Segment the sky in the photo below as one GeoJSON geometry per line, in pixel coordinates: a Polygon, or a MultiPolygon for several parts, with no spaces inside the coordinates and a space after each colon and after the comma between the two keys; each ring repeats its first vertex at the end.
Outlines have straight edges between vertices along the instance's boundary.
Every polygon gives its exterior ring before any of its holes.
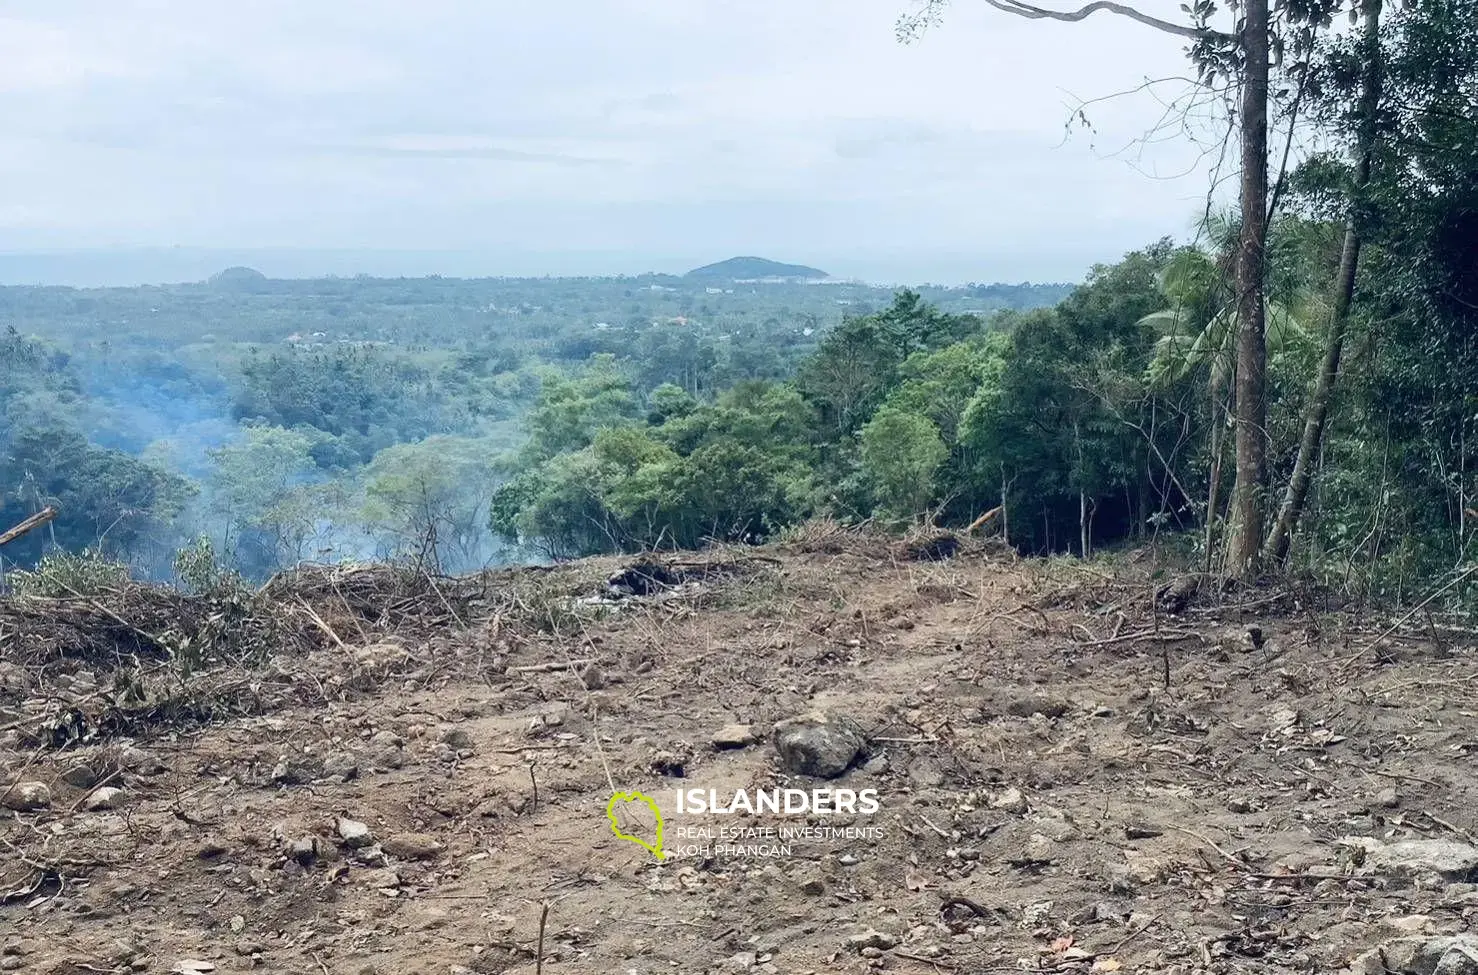
{"type": "MultiPolygon", "coordinates": [[[[270,273],[612,274],[683,270],[740,253],[814,265],[837,275],[891,283],[1080,279],[1089,266],[1166,235],[1186,236],[1205,205],[1213,157],[1175,133],[1134,145],[1163,116],[1163,99],[1184,90],[1176,81],[1088,107],[1093,130],[1064,131],[1077,103],[1187,72],[1183,40],[1102,13],[1079,25],[1019,20],[972,0],[954,0],[943,24],[909,45],[895,39],[894,25],[911,0],[416,0],[0,0],[0,281],[6,255],[87,251],[32,275],[160,278],[189,264],[240,258],[270,273]]],[[[1150,0],[1143,8],[1173,18],[1175,0],[1150,0]]]]}

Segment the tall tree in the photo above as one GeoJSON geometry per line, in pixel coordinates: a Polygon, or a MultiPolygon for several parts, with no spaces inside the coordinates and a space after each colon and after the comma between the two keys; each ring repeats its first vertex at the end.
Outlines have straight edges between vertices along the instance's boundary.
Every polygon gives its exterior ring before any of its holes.
{"type": "Polygon", "coordinates": [[[1287,562],[1293,536],[1303,512],[1322,443],[1335,383],[1340,366],[1363,241],[1362,197],[1370,181],[1382,89],[1380,26],[1381,0],[1363,0],[1363,26],[1360,44],[1361,78],[1355,123],[1356,129],[1352,193],[1335,284],[1324,356],[1309,404],[1299,449],[1281,507],[1265,546],[1270,557],[1278,566],[1287,562]]]}
{"type": "MultiPolygon", "coordinates": [[[[1271,22],[1269,0],[1240,0],[1230,6],[1239,13],[1235,31],[1229,34],[1209,26],[1218,9],[1213,0],[1196,0],[1181,7],[1189,16],[1189,24],[1166,21],[1112,0],[1095,0],[1074,11],[1056,11],[1017,0],[985,0],[993,8],[1025,18],[1077,22],[1103,10],[1170,34],[1192,40],[1191,56],[1205,82],[1225,74],[1236,74],[1241,86],[1235,113],[1241,148],[1239,236],[1236,267],[1237,353],[1233,415],[1236,429],[1236,475],[1233,493],[1233,526],[1228,539],[1227,570],[1243,577],[1257,572],[1262,543],[1264,497],[1267,472],[1266,420],[1265,255],[1269,205],[1267,160],[1270,74],[1273,55],[1285,46],[1271,22]]],[[[1327,22],[1329,2],[1308,0],[1280,5],[1280,16],[1304,37],[1311,36],[1307,26],[1327,22]]],[[[919,11],[900,20],[899,35],[907,40],[938,20],[948,0],[921,0],[919,11]]]]}

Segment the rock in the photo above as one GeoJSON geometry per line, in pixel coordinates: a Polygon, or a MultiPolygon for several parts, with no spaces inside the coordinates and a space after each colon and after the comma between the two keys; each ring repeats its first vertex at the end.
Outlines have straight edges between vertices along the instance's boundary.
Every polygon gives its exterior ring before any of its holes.
{"type": "Polygon", "coordinates": [[[404,738],[392,731],[388,730],[382,730],[373,734],[370,740],[371,744],[378,747],[402,747],[405,742],[404,738]]]}
{"type": "Polygon", "coordinates": [[[1285,706],[1273,709],[1269,716],[1269,727],[1275,731],[1286,732],[1298,726],[1302,721],[1302,715],[1296,710],[1285,706]]]}
{"type": "Polygon", "coordinates": [[[1390,844],[1368,837],[1357,837],[1343,841],[1348,845],[1365,849],[1365,858],[1361,873],[1383,875],[1429,886],[1441,886],[1446,883],[1467,882],[1478,873],[1478,847],[1459,841],[1447,839],[1406,840],[1390,844]]]}
{"type": "Polygon", "coordinates": [[[412,860],[434,859],[445,849],[440,842],[428,834],[416,833],[399,833],[391,836],[381,844],[384,852],[399,859],[412,860]]]}
{"type": "Polygon", "coordinates": [[[898,944],[899,940],[896,936],[870,928],[863,933],[850,936],[847,940],[847,945],[859,951],[869,948],[884,950],[892,948],[898,944]]]}
{"type": "Polygon", "coordinates": [[[854,721],[844,716],[830,713],[813,712],[777,723],[772,738],[785,768],[792,773],[823,778],[834,778],[844,773],[866,749],[866,739],[854,721]]]}
{"type": "Polygon", "coordinates": [[[1041,714],[1048,718],[1059,718],[1071,710],[1070,703],[1063,700],[1040,696],[1030,696],[1009,701],[1005,709],[1008,714],[1015,717],[1029,717],[1035,714],[1041,714]]]}
{"type": "Polygon", "coordinates": [[[1425,915],[1417,914],[1406,916],[1387,918],[1382,922],[1385,926],[1396,932],[1404,935],[1413,936],[1431,932],[1433,925],[1432,917],[1425,915]]]}
{"type": "Polygon", "coordinates": [[[70,786],[79,789],[91,789],[104,777],[95,766],[85,763],[80,763],[67,768],[61,775],[61,780],[70,786]]]}
{"type": "Polygon", "coordinates": [[[234,949],[236,953],[241,956],[250,956],[264,953],[265,947],[259,940],[247,937],[239,939],[235,944],[234,949]]]}
{"type": "Polygon", "coordinates": [[[365,823],[346,818],[340,818],[337,823],[337,832],[346,847],[353,849],[359,849],[373,845],[375,841],[373,834],[369,826],[365,823]]]}
{"type": "Polygon", "coordinates": [[[238,914],[231,917],[229,923],[232,933],[239,934],[244,931],[246,924],[244,916],[238,914]]]}
{"type": "Polygon", "coordinates": [[[287,854],[291,859],[304,866],[311,864],[318,856],[318,846],[316,837],[304,837],[293,841],[289,846],[287,854]]]}
{"type": "Polygon", "coordinates": [[[0,803],[3,808],[20,812],[34,812],[48,808],[51,803],[51,791],[44,783],[36,781],[22,781],[14,784],[0,803]]]}
{"type": "Polygon", "coordinates": [[[757,954],[751,951],[737,953],[729,957],[725,963],[727,969],[733,971],[748,971],[754,968],[757,963],[757,954]]]}
{"type": "Polygon", "coordinates": [[[447,726],[442,728],[439,737],[441,743],[455,750],[472,749],[472,740],[466,730],[455,726],[447,726]]]}
{"type": "Polygon", "coordinates": [[[156,757],[150,753],[135,746],[129,746],[119,755],[119,765],[125,770],[141,776],[147,777],[161,774],[166,770],[164,764],[156,757]]]}
{"type": "Polygon", "coordinates": [[[15,971],[21,969],[24,965],[23,959],[17,956],[6,956],[0,959],[0,970],[9,971],[15,971]]]}
{"type": "Polygon", "coordinates": [[[394,869],[376,869],[363,874],[363,881],[369,886],[380,889],[400,887],[401,882],[400,875],[394,869]]]}
{"type": "Polygon", "coordinates": [[[1008,787],[991,801],[991,808],[1013,814],[1023,814],[1028,811],[1029,805],[1021,791],[1014,787],[1008,787]]]}
{"type": "Polygon", "coordinates": [[[336,750],[325,757],[323,764],[323,771],[326,776],[336,776],[346,781],[355,778],[359,773],[359,762],[351,753],[341,750],[336,750]]]}
{"type": "Polygon", "coordinates": [[[1354,975],[1478,975],[1478,935],[1461,934],[1455,936],[1424,938],[1405,938],[1390,942],[1359,957],[1347,969],[1354,975]]]}
{"type": "Polygon", "coordinates": [[[712,742],[714,748],[720,750],[738,749],[754,744],[758,739],[752,725],[734,723],[726,725],[713,735],[712,742]]]}
{"type": "Polygon", "coordinates": [[[1386,788],[1377,793],[1375,800],[1375,804],[1382,808],[1393,809],[1399,807],[1401,800],[1399,792],[1394,788],[1386,788]]]}
{"type": "Polygon", "coordinates": [[[607,683],[605,676],[596,664],[591,663],[580,672],[579,679],[587,690],[596,690],[604,688],[607,683]]]}
{"type": "Polygon", "coordinates": [[[377,746],[370,755],[370,762],[373,767],[388,770],[401,769],[405,764],[405,751],[398,743],[377,746]]]}
{"type": "Polygon", "coordinates": [[[322,777],[325,771],[322,762],[314,759],[310,756],[291,756],[282,760],[274,767],[271,778],[274,783],[284,785],[304,785],[322,777]]]}
{"type": "Polygon", "coordinates": [[[110,787],[102,787],[88,795],[84,801],[83,808],[88,811],[104,811],[116,809],[122,802],[125,792],[122,788],[110,787]]]}
{"type": "Polygon", "coordinates": [[[196,856],[200,859],[212,859],[223,855],[229,852],[229,847],[217,838],[208,838],[202,842],[197,850],[196,856]]]}

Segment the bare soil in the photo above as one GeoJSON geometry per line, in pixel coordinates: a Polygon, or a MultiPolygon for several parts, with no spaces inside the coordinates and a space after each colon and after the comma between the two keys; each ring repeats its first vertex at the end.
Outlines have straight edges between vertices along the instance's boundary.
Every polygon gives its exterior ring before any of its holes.
{"type": "Polygon", "coordinates": [[[129,739],[99,728],[58,746],[30,720],[92,698],[113,679],[106,663],[62,658],[39,665],[13,651],[1,702],[0,788],[34,780],[50,787],[50,805],[0,820],[0,969],[39,973],[218,971],[400,975],[455,972],[578,973],[1130,971],[1179,973],[1336,970],[1366,948],[1405,934],[1464,932],[1478,908],[1472,877],[1399,876],[1371,865],[1353,838],[1448,840],[1461,851],[1478,831],[1474,638],[1419,617],[1380,640],[1392,618],[1364,618],[1289,589],[1191,593],[1177,615],[1158,610],[1148,571],[1127,556],[1118,567],[1031,562],[964,548],[946,561],[911,561],[880,541],[839,537],[781,548],[706,556],[718,567],[642,596],[598,599],[617,559],[522,575],[516,611],[456,612],[419,631],[321,608],[321,644],[232,679],[233,702],[249,691],[260,706],[128,726],[129,739]],[[660,801],[668,828],[797,825],[795,816],[677,816],[674,790],[877,789],[878,813],[811,817],[811,824],[881,827],[882,838],[799,840],[786,855],[656,856],[613,835],[605,812],[613,790],[640,790],[660,801]],[[851,717],[872,741],[856,768],[830,783],[786,775],[767,733],[774,723],[819,708],[851,717]],[[718,751],[713,735],[733,722],[755,726],[758,742],[718,751]],[[368,825],[376,844],[352,850],[338,835],[341,817],[368,825]],[[84,809],[97,786],[122,789],[113,810],[84,809]]]}

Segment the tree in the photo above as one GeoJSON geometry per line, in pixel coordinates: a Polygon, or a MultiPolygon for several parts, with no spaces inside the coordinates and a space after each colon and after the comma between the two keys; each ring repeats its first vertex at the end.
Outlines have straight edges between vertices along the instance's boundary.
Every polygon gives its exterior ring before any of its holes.
{"type": "MultiPolygon", "coordinates": [[[[1110,0],[1096,0],[1074,11],[1056,11],[1017,0],[985,0],[993,8],[1025,18],[1077,22],[1103,10],[1194,42],[1190,53],[1204,81],[1234,73],[1240,86],[1236,116],[1241,152],[1238,242],[1236,268],[1236,370],[1233,414],[1236,444],[1236,476],[1233,491],[1233,527],[1229,534],[1227,568],[1236,575],[1248,577],[1259,571],[1267,468],[1266,420],[1265,263],[1269,204],[1268,181],[1268,129],[1270,74],[1273,55],[1290,48],[1306,57],[1315,25],[1326,24],[1337,3],[1325,0],[1280,4],[1281,25],[1272,24],[1268,0],[1242,0],[1232,7],[1238,12],[1237,28],[1229,34],[1208,26],[1218,9],[1213,0],[1199,0],[1181,7],[1189,16],[1190,23],[1173,23],[1110,0]]],[[[900,36],[909,39],[937,20],[949,0],[922,0],[919,12],[900,21],[900,36]]]]}
{"type": "Polygon", "coordinates": [[[469,570],[484,564],[489,553],[485,552],[487,508],[495,488],[492,466],[494,454],[489,445],[472,438],[438,435],[416,443],[398,444],[378,452],[365,470],[364,520],[371,530],[389,533],[395,554],[408,555],[437,571],[469,570]]]}
{"type": "Polygon", "coordinates": [[[897,516],[914,517],[925,509],[934,489],[934,476],[949,453],[937,426],[925,416],[885,406],[864,426],[861,435],[863,465],[885,510],[897,516]]]}
{"type": "Polygon", "coordinates": [[[270,572],[301,552],[302,541],[314,530],[312,513],[290,502],[295,491],[317,479],[317,468],[311,454],[314,438],[305,433],[274,426],[249,426],[239,440],[207,452],[213,466],[206,481],[208,510],[220,520],[221,549],[252,575],[270,572]]]}
{"type": "Polygon", "coordinates": [[[1363,0],[1363,26],[1360,42],[1360,91],[1356,107],[1352,193],[1335,284],[1324,354],[1311,398],[1295,464],[1276,520],[1265,545],[1270,556],[1280,566],[1287,562],[1293,536],[1306,504],[1340,366],[1365,230],[1361,196],[1369,186],[1376,147],[1382,83],[1380,28],[1381,0],[1363,0]]]}

